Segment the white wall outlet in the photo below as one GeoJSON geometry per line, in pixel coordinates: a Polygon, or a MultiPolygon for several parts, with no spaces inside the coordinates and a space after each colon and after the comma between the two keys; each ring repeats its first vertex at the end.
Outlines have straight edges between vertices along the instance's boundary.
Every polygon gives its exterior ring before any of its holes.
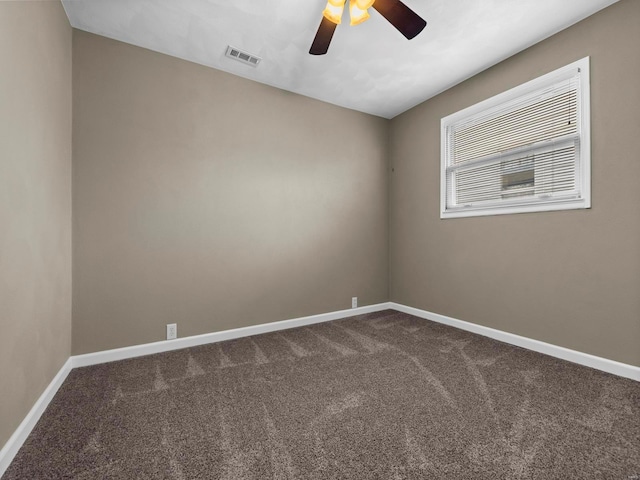
{"type": "Polygon", "coordinates": [[[176,339],[177,337],[177,324],[173,323],[175,324],[167,324],[166,328],[166,332],[167,340],[176,339]]]}
{"type": "Polygon", "coordinates": [[[357,308],[358,304],[358,300],[357,297],[352,297],[352,308],[357,308]]]}

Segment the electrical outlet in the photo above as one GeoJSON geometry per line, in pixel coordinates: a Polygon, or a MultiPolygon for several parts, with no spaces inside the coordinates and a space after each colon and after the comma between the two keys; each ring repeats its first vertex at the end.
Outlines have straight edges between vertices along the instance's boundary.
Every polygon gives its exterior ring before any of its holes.
{"type": "Polygon", "coordinates": [[[173,323],[175,324],[167,324],[166,328],[167,340],[176,339],[177,337],[177,324],[173,323]]]}
{"type": "Polygon", "coordinates": [[[358,304],[358,300],[357,297],[352,297],[352,308],[357,308],[358,304]]]}

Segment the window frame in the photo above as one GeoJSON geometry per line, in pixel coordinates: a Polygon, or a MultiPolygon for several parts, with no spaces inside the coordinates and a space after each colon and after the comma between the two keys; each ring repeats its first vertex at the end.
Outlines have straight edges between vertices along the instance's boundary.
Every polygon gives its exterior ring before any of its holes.
{"type": "MultiPolygon", "coordinates": [[[[590,129],[590,58],[586,57],[577,61],[452,114],[441,119],[441,154],[440,219],[508,214],[591,208],[591,152],[590,129]],[[447,179],[447,170],[452,164],[448,157],[450,136],[448,128],[462,121],[469,121],[503,105],[548,87],[568,77],[573,73],[579,74],[578,103],[578,113],[577,118],[580,123],[578,131],[579,153],[576,163],[577,171],[575,181],[579,196],[571,198],[533,198],[529,197],[513,198],[498,204],[448,208],[449,193],[447,179]]],[[[529,151],[534,152],[536,148],[527,146],[506,153],[505,160],[517,152],[529,151]]]]}

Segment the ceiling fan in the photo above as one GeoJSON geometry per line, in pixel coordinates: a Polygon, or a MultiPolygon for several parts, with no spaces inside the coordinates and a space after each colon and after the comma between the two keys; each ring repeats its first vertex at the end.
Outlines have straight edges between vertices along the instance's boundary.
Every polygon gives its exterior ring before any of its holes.
{"type": "MultiPolygon", "coordinates": [[[[370,17],[368,9],[372,7],[377,11],[408,39],[412,39],[423,30],[428,23],[399,0],[349,0],[350,22],[352,26],[362,23],[370,17]]],[[[313,55],[322,55],[326,54],[337,25],[341,23],[342,14],[347,0],[328,0],[321,22],[309,52],[313,55]]]]}

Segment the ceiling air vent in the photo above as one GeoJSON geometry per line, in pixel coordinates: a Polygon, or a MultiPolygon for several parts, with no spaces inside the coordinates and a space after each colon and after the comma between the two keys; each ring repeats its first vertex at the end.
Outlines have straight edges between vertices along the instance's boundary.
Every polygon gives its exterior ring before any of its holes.
{"type": "Polygon", "coordinates": [[[240,50],[232,46],[228,46],[226,52],[226,56],[228,57],[249,65],[255,67],[259,64],[262,59],[256,56],[240,50]]]}

